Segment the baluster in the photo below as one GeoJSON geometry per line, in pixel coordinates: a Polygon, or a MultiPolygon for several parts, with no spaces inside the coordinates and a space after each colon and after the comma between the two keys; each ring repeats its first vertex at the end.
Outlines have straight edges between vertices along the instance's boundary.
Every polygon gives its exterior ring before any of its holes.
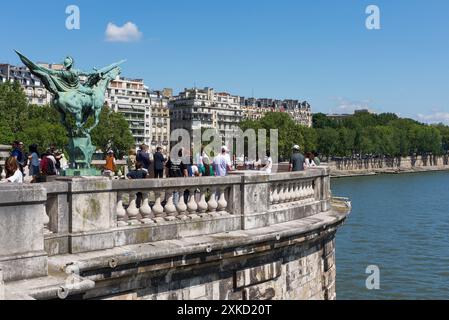
{"type": "Polygon", "coordinates": [[[123,202],[123,193],[119,192],[118,195],[118,200],[116,209],[117,221],[117,225],[118,227],[122,227],[127,226],[126,218],[127,218],[126,214],[126,210],[124,209],[123,202]]]}
{"type": "Polygon", "coordinates": [[[162,193],[161,191],[156,191],[155,194],[155,203],[152,209],[153,212],[155,216],[155,218],[154,220],[158,223],[162,223],[166,220],[164,219],[166,215],[164,212],[164,209],[161,204],[162,200],[161,201],[162,193]]]}
{"type": "Polygon", "coordinates": [[[227,206],[228,204],[225,195],[226,187],[219,187],[219,192],[220,194],[218,202],[218,213],[221,215],[226,215],[230,214],[227,212],[227,206]]]}
{"type": "Polygon", "coordinates": [[[312,179],[310,182],[310,192],[311,202],[315,201],[315,195],[314,182],[312,179]]]}
{"type": "Polygon", "coordinates": [[[311,198],[311,197],[313,193],[313,189],[311,181],[307,181],[307,201],[310,202],[314,200],[312,199],[311,198]]]}
{"type": "Polygon", "coordinates": [[[290,182],[287,182],[286,185],[286,201],[287,203],[292,201],[293,192],[292,191],[292,186],[290,182]]]}
{"type": "Polygon", "coordinates": [[[136,192],[131,192],[129,195],[129,205],[127,209],[128,220],[128,224],[131,225],[136,225],[140,224],[139,219],[138,221],[139,210],[136,204],[137,200],[137,196],[136,192]]]}
{"type": "Polygon", "coordinates": [[[141,222],[144,224],[154,224],[153,217],[154,219],[154,215],[149,204],[149,193],[144,191],[142,191],[142,203],[139,211],[142,217],[141,222]]]}
{"type": "Polygon", "coordinates": [[[194,188],[189,190],[189,200],[187,205],[187,209],[189,213],[189,215],[188,217],[193,220],[194,219],[196,219],[200,218],[197,214],[197,213],[198,206],[195,199],[195,193],[196,189],[194,188]]]}
{"type": "Polygon", "coordinates": [[[304,202],[305,196],[305,183],[306,182],[302,181],[300,183],[300,201],[303,202],[304,202]]]}
{"type": "Polygon", "coordinates": [[[187,206],[185,202],[184,192],[180,193],[179,201],[177,205],[177,210],[178,214],[177,218],[180,220],[186,220],[188,219],[187,214],[187,206]]]}
{"type": "Polygon", "coordinates": [[[273,192],[273,187],[274,186],[270,185],[269,190],[269,204],[272,205],[273,205],[274,199],[273,201],[273,196],[274,190],[273,192]]]}
{"type": "Polygon", "coordinates": [[[164,206],[164,211],[166,215],[165,220],[168,221],[172,221],[176,220],[177,212],[177,210],[174,204],[174,192],[176,192],[177,191],[173,190],[170,189],[166,191],[168,195],[167,201],[165,207],[164,206]]]}
{"type": "Polygon", "coordinates": [[[216,211],[217,211],[218,206],[217,197],[217,189],[213,187],[212,186],[209,190],[210,194],[210,199],[208,203],[208,210],[210,215],[215,217],[219,215],[216,211]]]}
{"type": "Polygon", "coordinates": [[[279,203],[284,203],[285,201],[285,197],[284,186],[281,182],[279,185],[279,203]]]}
{"type": "Polygon", "coordinates": [[[208,205],[206,201],[206,189],[204,188],[203,187],[200,191],[200,199],[197,204],[198,204],[198,208],[199,216],[203,218],[209,217],[210,216],[206,213],[208,208],[208,205]]]}
{"type": "Polygon", "coordinates": [[[273,195],[273,204],[278,204],[279,202],[279,197],[278,186],[276,184],[272,184],[271,186],[273,195]]]}
{"type": "Polygon", "coordinates": [[[296,180],[293,184],[293,201],[298,201],[300,196],[299,193],[299,185],[297,181],[296,180]]]}

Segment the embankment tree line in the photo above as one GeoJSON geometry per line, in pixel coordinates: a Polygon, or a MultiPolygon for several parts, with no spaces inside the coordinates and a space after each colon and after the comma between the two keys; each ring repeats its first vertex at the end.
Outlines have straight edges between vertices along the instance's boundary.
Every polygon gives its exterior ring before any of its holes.
{"type": "Polygon", "coordinates": [[[241,128],[245,130],[251,128],[256,129],[264,129],[277,128],[279,132],[279,154],[282,159],[288,159],[290,155],[292,144],[299,144],[304,151],[315,151],[326,157],[352,157],[356,158],[363,157],[396,157],[416,155],[426,156],[430,154],[435,155],[447,154],[449,147],[449,127],[443,124],[433,125],[423,124],[411,119],[400,118],[396,115],[391,113],[375,114],[367,112],[359,112],[353,115],[336,120],[321,113],[313,115],[313,128],[309,128],[296,124],[287,113],[267,113],[265,117],[259,120],[246,120],[241,123],[241,128]]]}
{"type": "MultiPolygon", "coordinates": [[[[28,146],[32,144],[37,144],[40,152],[44,152],[51,144],[55,143],[59,149],[63,149],[68,143],[68,138],[66,129],[61,125],[59,113],[50,105],[40,106],[29,104],[21,86],[17,83],[0,83],[0,144],[10,145],[12,141],[18,140],[24,142],[27,151],[28,146]]],[[[134,145],[134,139],[129,129],[129,126],[122,114],[116,113],[106,107],[102,110],[99,125],[92,132],[92,143],[105,152],[109,145],[119,156],[126,154],[130,148],[134,145]]]]}

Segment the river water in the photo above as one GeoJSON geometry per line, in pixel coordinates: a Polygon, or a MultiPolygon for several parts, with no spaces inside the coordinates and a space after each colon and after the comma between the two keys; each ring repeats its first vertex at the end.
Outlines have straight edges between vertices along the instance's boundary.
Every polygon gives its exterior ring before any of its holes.
{"type": "MultiPolygon", "coordinates": [[[[431,172],[415,174],[387,175],[332,179],[332,191],[334,195],[351,197],[353,210],[344,226],[337,232],[336,243],[337,281],[337,300],[354,299],[449,299],[449,172],[431,172]],[[380,290],[367,290],[366,281],[372,273],[366,274],[367,267],[373,265],[378,266],[380,290]]],[[[370,284],[375,284],[375,279],[372,275],[370,279],[370,284]]]]}

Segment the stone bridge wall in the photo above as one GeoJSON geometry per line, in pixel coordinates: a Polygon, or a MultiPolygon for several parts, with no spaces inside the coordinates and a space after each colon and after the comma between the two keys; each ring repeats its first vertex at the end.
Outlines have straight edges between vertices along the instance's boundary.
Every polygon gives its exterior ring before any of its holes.
{"type": "Polygon", "coordinates": [[[81,299],[335,299],[335,232],[345,219],[347,214],[334,212],[331,207],[329,170],[323,166],[305,172],[268,174],[241,173],[223,178],[213,177],[130,181],[101,178],[62,178],[55,182],[27,186],[0,185],[0,264],[10,297],[28,297],[34,299],[56,299],[60,297],[81,299]]]}

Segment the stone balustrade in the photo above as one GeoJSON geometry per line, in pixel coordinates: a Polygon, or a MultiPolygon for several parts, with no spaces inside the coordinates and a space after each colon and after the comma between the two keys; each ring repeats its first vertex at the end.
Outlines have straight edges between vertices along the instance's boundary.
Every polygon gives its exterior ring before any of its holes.
{"type": "Polygon", "coordinates": [[[234,213],[228,207],[229,195],[232,188],[228,185],[205,185],[199,186],[188,181],[191,183],[180,187],[164,188],[146,188],[129,191],[118,190],[116,211],[117,219],[117,227],[121,227],[141,225],[162,225],[168,222],[185,221],[213,218],[230,215],[234,213]]]}
{"type": "Polygon", "coordinates": [[[132,180],[112,180],[106,177],[76,178],[62,177],[53,182],[25,186],[9,185],[0,187],[0,237],[2,241],[0,251],[0,269],[4,270],[6,280],[46,274],[46,257],[70,254],[76,254],[155,242],[256,229],[301,219],[330,210],[329,171],[326,167],[318,167],[304,172],[268,174],[236,172],[227,177],[212,177],[132,180]],[[33,262],[38,268],[30,276],[22,269],[26,267],[26,263],[18,265],[9,260],[27,255],[28,266],[33,262]],[[34,249],[30,251],[18,235],[33,235],[34,249]],[[3,245],[11,231],[20,230],[8,246],[3,245]]]}

